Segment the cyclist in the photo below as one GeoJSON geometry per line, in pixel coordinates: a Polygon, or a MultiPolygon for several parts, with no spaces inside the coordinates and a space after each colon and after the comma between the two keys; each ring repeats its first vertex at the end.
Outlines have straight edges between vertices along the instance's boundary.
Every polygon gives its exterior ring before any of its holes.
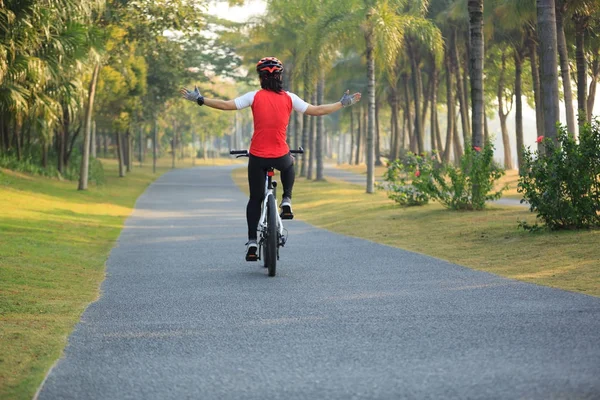
{"type": "Polygon", "coordinates": [[[257,62],[256,69],[260,80],[261,90],[249,92],[233,100],[210,99],[201,95],[197,87],[193,91],[183,88],[179,91],[185,99],[219,110],[238,110],[248,107],[252,108],[254,131],[249,149],[248,178],[250,195],[246,210],[248,230],[248,241],[246,245],[246,261],[254,261],[258,260],[257,231],[264,191],[265,176],[267,168],[272,167],[280,171],[283,188],[281,207],[281,219],[293,219],[291,203],[295,172],[293,167],[294,161],[286,141],[286,132],[292,109],[313,116],[320,116],[329,114],[356,103],[362,98],[360,93],[349,94],[346,90],[339,102],[314,106],[307,103],[295,94],[282,90],[282,80],[283,64],[276,57],[264,57],[257,62]]]}

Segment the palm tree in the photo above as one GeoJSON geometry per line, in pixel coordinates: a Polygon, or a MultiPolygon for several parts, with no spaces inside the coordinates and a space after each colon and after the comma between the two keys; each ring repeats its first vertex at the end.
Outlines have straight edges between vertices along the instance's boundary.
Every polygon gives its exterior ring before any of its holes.
{"type": "Polygon", "coordinates": [[[567,4],[568,0],[556,0],[555,3],[556,8],[557,42],[562,81],[563,83],[563,92],[566,111],[567,129],[572,134],[576,133],[575,122],[575,118],[573,108],[573,99],[568,50],[564,28],[564,20],[567,10],[567,4]]]}
{"type": "Polygon", "coordinates": [[[484,101],[483,96],[483,69],[484,49],[483,26],[483,0],[468,0],[468,5],[470,24],[470,46],[469,50],[470,60],[470,76],[471,90],[472,112],[472,146],[482,148],[483,140],[484,101]]]}
{"type": "Polygon", "coordinates": [[[540,43],[540,68],[541,72],[540,77],[542,93],[541,97],[543,106],[544,128],[545,137],[556,139],[557,135],[556,123],[559,121],[559,102],[558,83],[557,40],[555,6],[554,0],[536,0],[537,8],[537,26],[538,36],[540,43]]]}
{"type": "Polygon", "coordinates": [[[95,65],[93,70],[89,88],[87,105],[85,113],[85,123],[84,134],[83,153],[81,163],[78,190],[87,190],[88,182],[89,159],[92,117],[96,87],[100,66],[99,61],[95,65]]]}
{"type": "MultiPolygon", "coordinates": [[[[394,68],[396,57],[403,44],[405,30],[411,26],[418,18],[400,12],[406,7],[406,2],[399,0],[352,0],[347,2],[343,8],[339,7],[339,3],[335,1],[328,1],[322,6],[316,26],[325,40],[342,37],[347,39],[350,35],[349,27],[360,27],[363,35],[367,69],[367,133],[366,137],[367,145],[366,159],[367,165],[367,178],[366,193],[374,193],[374,187],[375,101],[375,93],[376,59],[383,60],[380,64],[388,68],[394,68]]],[[[413,6],[420,5],[413,2],[413,6]]]]}
{"type": "MultiPolygon", "coordinates": [[[[592,110],[594,109],[596,89],[598,82],[600,79],[600,36],[590,38],[590,75],[591,79],[589,84],[587,110],[588,113],[587,118],[590,122],[592,118],[592,110]]],[[[600,29],[600,11],[596,21],[597,30],[600,29]]]]}

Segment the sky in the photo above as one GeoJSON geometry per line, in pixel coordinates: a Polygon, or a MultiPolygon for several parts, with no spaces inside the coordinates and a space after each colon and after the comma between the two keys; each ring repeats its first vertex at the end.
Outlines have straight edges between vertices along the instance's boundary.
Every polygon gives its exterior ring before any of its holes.
{"type": "Polygon", "coordinates": [[[211,3],[208,12],[222,18],[231,20],[237,22],[244,22],[250,17],[255,15],[264,13],[266,6],[266,2],[261,0],[247,0],[243,6],[239,7],[229,7],[226,1],[220,1],[211,3]]]}

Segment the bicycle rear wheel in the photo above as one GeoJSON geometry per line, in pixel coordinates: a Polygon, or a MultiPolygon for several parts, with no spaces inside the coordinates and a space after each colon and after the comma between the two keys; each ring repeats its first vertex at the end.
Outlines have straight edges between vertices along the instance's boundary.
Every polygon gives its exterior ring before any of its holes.
{"type": "Polygon", "coordinates": [[[272,277],[276,275],[277,252],[278,242],[277,212],[277,208],[274,196],[269,196],[267,202],[267,231],[264,254],[265,258],[265,265],[268,269],[268,276],[272,277]]]}

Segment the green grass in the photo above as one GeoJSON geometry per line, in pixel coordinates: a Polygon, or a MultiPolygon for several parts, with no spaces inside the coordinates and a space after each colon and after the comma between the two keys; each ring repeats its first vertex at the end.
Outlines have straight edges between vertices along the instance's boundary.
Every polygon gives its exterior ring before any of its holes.
{"type": "MultiPolygon", "coordinates": [[[[0,399],[31,399],[48,369],[60,356],[69,335],[87,305],[99,297],[99,287],[104,277],[106,259],[138,197],[152,181],[170,168],[171,159],[161,159],[158,164],[157,173],[153,175],[151,163],[141,168],[136,164],[133,171],[124,178],[118,178],[116,162],[112,160],[103,160],[107,182],[100,186],[90,186],[89,191],[77,191],[77,182],[62,181],[26,175],[6,170],[0,171],[0,399]]],[[[230,160],[196,160],[196,165],[218,165],[233,162],[230,160]]],[[[180,167],[191,166],[191,160],[176,163],[180,167]]]]}
{"type": "MultiPolygon", "coordinates": [[[[493,205],[483,211],[448,211],[438,204],[431,204],[423,207],[399,208],[382,192],[366,195],[364,188],[334,180],[327,182],[314,182],[298,177],[294,189],[294,210],[296,217],[316,226],[350,236],[358,237],[432,256],[465,266],[528,282],[555,287],[596,296],[600,295],[600,230],[582,231],[530,233],[517,229],[517,221],[522,219],[534,224],[535,216],[523,207],[493,205]]],[[[247,192],[246,169],[236,169],[233,174],[236,183],[247,192]]]]}

